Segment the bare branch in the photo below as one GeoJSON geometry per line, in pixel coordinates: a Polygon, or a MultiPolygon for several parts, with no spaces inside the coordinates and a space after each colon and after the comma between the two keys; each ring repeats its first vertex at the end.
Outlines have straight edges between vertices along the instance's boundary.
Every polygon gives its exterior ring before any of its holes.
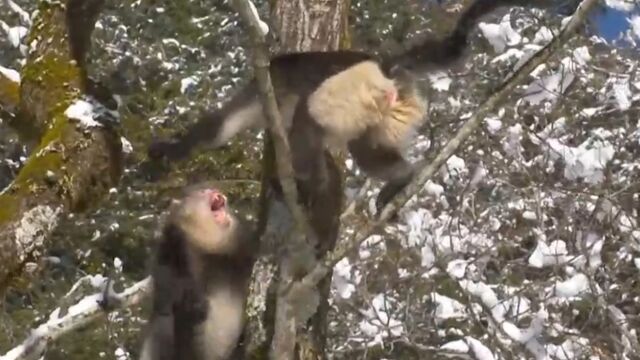
{"type": "Polygon", "coordinates": [[[299,204],[294,172],[292,165],[290,147],[276,100],[269,70],[270,61],[268,49],[264,38],[265,32],[264,27],[265,23],[260,20],[254,5],[248,0],[234,0],[235,7],[248,26],[250,35],[254,46],[254,53],[253,57],[256,77],[270,132],[273,137],[279,178],[282,186],[286,202],[298,226],[302,226],[304,230],[309,229],[303,209],[299,204]]]}
{"type": "Polygon", "coordinates": [[[282,260],[280,270],[279,295],[277,301],[275,315],[275,328],[270,357],[277,359],[293,359],[296,341],[296,327],[298,322],[292,300],[297,292],[289,292],[289,286],[293,281],[293,270],[288,261],[296,255],[296,250],[304,248],[304,235],[310,234],[311,227],[303,209],[298,202],[297,186],[294,171],[292,164],[290,147],[287,136],[278,107],[269,71],[270,61],[269,53],[264,36],[267,31],[265,23],[260,20],[256,9],[251,0],[235,0],[234,4],[237,10],[249,27],[249,32],[253,42],[255,75],[260,93],[264,111],[269,125],[269,130],[274,142],[275,154],[278,175],[283,191],[286,203],[295,221],[295,227],[286,243],[289,252],[282,260]]]}

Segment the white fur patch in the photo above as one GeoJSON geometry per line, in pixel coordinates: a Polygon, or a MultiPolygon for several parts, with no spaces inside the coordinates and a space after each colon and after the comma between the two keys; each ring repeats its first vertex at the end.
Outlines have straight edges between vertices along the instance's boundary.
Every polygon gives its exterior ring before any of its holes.
{"type": "Polygon", "coordinates": [[[255,100],[247,106],[231,114],[224,120],[221,128],[213,143],[214,148],[220,146],[228,142],[232,138],[240,132],[256,126],[264,127],[265,123],[262,110],[262,107],[259,101],[255,100]]]}
{"type": "Polygon", "coordinates": [[[221,284],[216,286],[214,291],[208,294],[208,318],[199,328],[196,332],[201,334],[200,341],[210,359],[227,359],[234,350],[243,328],[244,320],[244,301],[243,294],[236,291],[227,284],[221,284]]]}
{"type": "Polygon", "coordinates": [[[311,115],[328,133],[336,141],[346,142],[362,134],[370,126],[382,122],[383,114],[379,104],[384,100],[389,89],[396,89],[393,80],[385,77],[378,65],[372,61],[366,61],[355,65],[325,80],[309,98],[309,111],[311,115]]]}

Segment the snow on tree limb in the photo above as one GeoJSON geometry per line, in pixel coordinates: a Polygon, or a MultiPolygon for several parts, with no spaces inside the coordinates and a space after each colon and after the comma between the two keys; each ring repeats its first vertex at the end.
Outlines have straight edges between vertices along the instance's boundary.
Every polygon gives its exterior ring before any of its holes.
{"type": "MultiPolygon", "coordinates": [[[[49,343],[56,340],[65,334],[83,326],[91,322],[104,314],[104,310],[100,304],[103,300],[103,291],[87,296],[68,308],[64,316],[58,317],[61,308],[56,308],[50,315],[48,320],[31,331],[31,334],[19,345],[15,347],[4,355],[0,356],[0,360],[26,360],[37,359],[41,357],[49,343]]],[[[126,308],[140,303],[150,291],[151,287],[151,278],[147,277],[119,293],[115,293],[109,296],[109,301],[119,308],[126,308]]]]}

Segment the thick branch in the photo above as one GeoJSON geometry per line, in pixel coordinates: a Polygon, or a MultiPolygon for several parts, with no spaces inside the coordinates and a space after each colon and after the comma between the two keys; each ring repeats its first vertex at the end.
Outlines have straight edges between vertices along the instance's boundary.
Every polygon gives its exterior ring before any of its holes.
{"type": "MultiPolygon", "coordinates": [[[[24,127],[19,127],[29,133],[27,137],[39,143],[11,185],[0,193],[0,289],[0,293],[11,276],[19,274],[24,263],[41,255],[46,246],[46,242],[59,223],[59,219],[67,212],[81,211],[97,202],[106,191],[117,184],[122,168],[122,158],[120,137],[115,127],[97,121],[115,115],[107,114],[100,104],[90,102],[83,94],[82,88],[84,71],[79,69],[70,52],[69,38],[66,34],[65,4],[45,1],[41,5],[30,34],[30,39],[38,39],[30,53],[23,71],[20,99],[21,115],[18,120],[24,127]]],[[[94,19],[97,15],[85,14],[94,19]]]]}
{"type": "Polygon", "coordinates": [[[446,161],[453,154],[481,123],[485,116],[515,91],[516,86],[525,80],[533,70],[545,61],[570,38],[583,22],[590,10],[597,4],[597,0],[583,0],[571,19],[557,37],[533,56],[505,82],[499,87],[497,91],[482,104],[474,115],[470,118],[447,144],[431,163],[422,168],[418,174],[402,193],[400,194],[382,210],[379,219],[368,223],[354,233],[354,237],[345,243],[339,244],[334,251],[330,253],[309,273],[295,286],[314,287],[333,267],[340,260],[350,251],[366,240],[378,228],[382,225],[401,207],[424,186],[424,185],[446,161]]]}

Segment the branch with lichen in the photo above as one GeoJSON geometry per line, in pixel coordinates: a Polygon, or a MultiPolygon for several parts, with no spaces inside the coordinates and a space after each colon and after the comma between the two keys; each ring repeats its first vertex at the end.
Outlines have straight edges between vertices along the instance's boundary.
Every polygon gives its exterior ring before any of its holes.
{"type": "Polygon", "coordinates": [[[99,13],[99,7],[85,8],[86,2],[79,0],[69,0],[48,4],[38,11],[28,38],[43,40],[35,41],[20,78],[15,73],[2,70],[6,77],[12,76],[14,83],[20,81],[18,110],[21,116],[9,122],[24,142],[34,144],[34,149],[11,184],[0,192],[0,261],[3,265],[0,269],[0,293],[2,293],[13,276],[19,275],[27,259],[36,260],[47,247],[50,236],[66,213],[82,211],[97,203],[108,190],[118,183],[122,169],[122,147],[116,121],[112,121],[114,114],[106,111],[103,106],[85,95],[83,87],[85,70],[81,68],[79,58],[85,56],[86,52],[71,53],[71,48],[85,50],[89,47],[80,43],[72,46],[72,37],[89,42],[93,24],[87,24],[87,19],[96,19],[99,13]],[[83,15],[83,28],[69,26],[64,22],[68,11],[83,15]],[[82,31],[83,37],[71,35],[82,31]]]}

